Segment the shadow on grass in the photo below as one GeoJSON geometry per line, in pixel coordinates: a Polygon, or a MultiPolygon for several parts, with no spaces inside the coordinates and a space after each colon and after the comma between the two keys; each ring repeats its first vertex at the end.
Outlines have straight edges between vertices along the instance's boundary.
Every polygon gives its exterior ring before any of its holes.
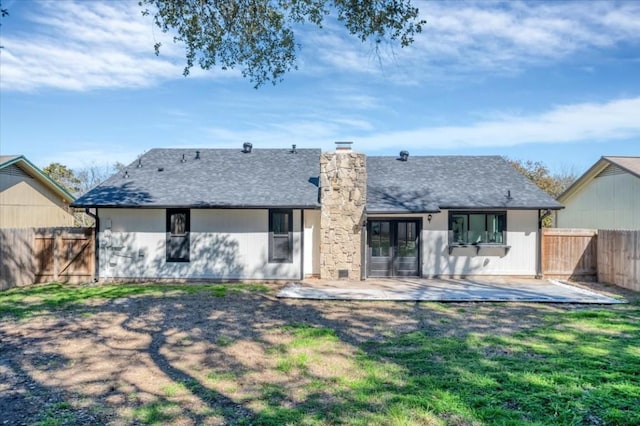
{"type": "MultiPolygon", "coordinates": [[[[44,298],[32,307],[52,310],[76,304],[91,298],[124,299],[128,304],[115,300],[93,308],[101,317],[124,317],[116,326],[147,343],[127,350],[105,330],[93,330],[90,336],[95,346],[107,347],[114,357],[148,356],[154,367],[173,383],[182,384],[188,394],[199,402],[199,407],[177,401],[172,394],[152,394],[153,400],[131,401],[127,393],[145,392],[123,372],[107,380],[128,383],[129,391],[111,387],[90,397],[104,403],[115,410],[134,406],[133,418],[145,423],[173,423],[187,417],[197,424],[215,420],[229,424],[486,424],[640,424],[640,376],[640,304],[613,307],[487,304],[437,304],[280,301],[268,295],[239,291],[232,285],[226,287],[186,286],[110,286],[70,290],[50,299],[42,289],[30,296],[44,298]],[[198,365],[186,368],[181,358],[197,352],[198,365]],[[333,365],[321,365],[337,358],[343,363],[342,370],[332,374],[333,365]],[[210,381],[229,382],[230,390],[212,386],[210,381]],[[244,357],[249,350],[257,350],[250,364],[244,357]],[[325,367],[329,372],[319,373],[318,367],[325,367]]],[[[78,315],[67,319],[75,327],[47,325],[43,334],[72,341],[86,326],[78,315]]],[[[3,337],[3,342],[38,350],[50,343],[46,336],[39,340],[3,337]]],[[[54,391],[66,392],[64,385],[54,391]]]]}

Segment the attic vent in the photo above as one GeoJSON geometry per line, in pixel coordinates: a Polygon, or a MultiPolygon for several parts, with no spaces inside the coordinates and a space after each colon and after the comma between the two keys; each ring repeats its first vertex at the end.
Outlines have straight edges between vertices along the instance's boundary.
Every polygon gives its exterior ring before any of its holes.
{"type": "Polygon", "coordinates": [[[19,167],[14,164],[0,170],[0,174],[5,175],[18,176],[27,178],[31,178],[31,176],[19,167]]]}
{"type": "Polygon", "coordinates": [[[399,159],[402,161],[407,161],[409,156],[409,152],[405,150],[401,151],[400,150],[399,159]]]}
{"type": "Polygon", "coordinates": [[[610,164],[600,173],[595,177],[598,178],[608,176],[622,174],[626,173],[623,169],[616,165],[610,164]]]}
{"type": "Polygon", "coordinates": [[[248,142],[244,142],[246,143],[243,143],[243,148],[242,152],[247,153],[251,153],[252,151],[252,143],[248,142]]]}
{"type": "Polygon", "coordinates": [[[198,160],[200,160],[200,151],[198,150],[197,149],[195,159],[198,160]]]}
{"type": "Polygon", "coordinates": [[[296,148],[296,144],[292,144],[292,146],[291,153],[296,154],[297,152],[296,148]]]}

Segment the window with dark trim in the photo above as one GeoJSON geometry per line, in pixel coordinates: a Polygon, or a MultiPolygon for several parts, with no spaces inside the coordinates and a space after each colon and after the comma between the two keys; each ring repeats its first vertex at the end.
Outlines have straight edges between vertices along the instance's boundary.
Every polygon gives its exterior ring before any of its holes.
{"type": "Polygon", "coordinates": [[[166,214],[166,262],[190,262],[190,213],[189,209],[167,209],[166,214]]]}
{"type": "Polygon", "coordinates": [[[269,212],[269,262],[280,263],[291,263],[293,260],[293,214],[292,210],[272,209],[269,212]]]}
{"type": "Polygon", "coordinates": [[[481,244],[487,244],[506,245],[507,215],[505,211],[451,211],[449,214],[449,245],[456,245],[481,244]]]}

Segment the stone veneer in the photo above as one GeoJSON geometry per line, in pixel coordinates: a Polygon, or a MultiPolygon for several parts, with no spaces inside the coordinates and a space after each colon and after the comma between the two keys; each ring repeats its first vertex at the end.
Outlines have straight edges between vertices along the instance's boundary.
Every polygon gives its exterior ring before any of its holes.
{"type": "Polygon", "coordinates": [[[366,201],[366,190],[367,180],[365,155],[349,151],[345,152],[324,152],[320,159],[321,218],[320,229],[320,276],[324,279],[339,279],[339,270],[347,270],[349,279],[360,279],[362,266],[361,251],[362,226],[366,201]]]}

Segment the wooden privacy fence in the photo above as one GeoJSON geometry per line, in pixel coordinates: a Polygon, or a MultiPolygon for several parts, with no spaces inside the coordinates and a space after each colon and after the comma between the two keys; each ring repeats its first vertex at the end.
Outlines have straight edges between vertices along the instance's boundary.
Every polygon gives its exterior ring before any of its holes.
{"type": "Polygon", "coordinates": [[[595,280],[598,272],[598,264],[597,260],[598,230],[576,229],[544,228],[543,232],[542,245],[542,269],[545,276],[552,277],[588,280],[595,280]]]}
{"type": "Polygon", "coordinates": [[[628,231],[600,230],[598,237],[598,247],[597,251],[598,261],[598,281],[613,284],[636,291],[640,291],[640,230],[628,231]]]}
{"type": "Polygon", "coordinates": [[[93,228],[26,228],[22,229],[0,229],[0,289],[35,283],[55,281],[64,282],[79,282],[91,280],[94,274],[95,257],[94,232],[93,228]]]}

